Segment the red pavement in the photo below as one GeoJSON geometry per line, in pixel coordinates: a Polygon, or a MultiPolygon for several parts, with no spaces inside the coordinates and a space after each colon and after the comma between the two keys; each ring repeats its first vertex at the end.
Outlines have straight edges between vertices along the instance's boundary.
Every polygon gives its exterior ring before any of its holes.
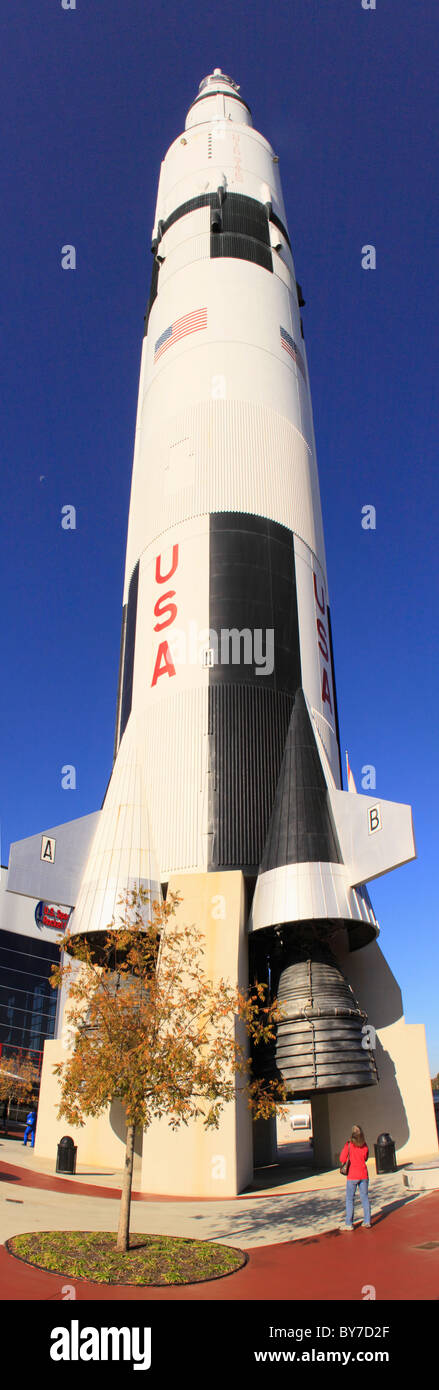
{"type": "MultiPolygon", "coordinates": [[[[54,1175],[41,1173],[35,1170],[5,1162],[0,1162],[0,1181],[10,1181],[17,1187],[21,1185],[60,1192],[71,1193],[84,1196],[91,1196],[107,1198],[118,1198],[121,1194],[121,1189],[60,1178],[54,1175]]],[[[132,1193],[132,1200],[148,1200],[147,1194],[132,1193]]],[[[162,1200],[176,1200],[169,1198],[165,1198],[162,1200]]]]}
{"type": "MultiPolygon", "coordinates": [[[[5,1162],[0,1162],[0,1182],[9,1180],[17,1187],[21,1185],[55,1191],[80,1195],[116,1199],[121,1196],[121,1188],[115,1187],[108,1187],[96,1184],[88,1184],[80,1179],[76,1180],[60,1178],[55,1175],[41,1173],[35,1170],[5,1162]]],[[[132,1201],[188,1202],[199,1201],[218,1201],[217,1197],[196,1197],[184,1195],[161,1195],[132,1191],[132,1201]]],[[[249,1193],[252,1198],[257,1194],[249,1193]]]]}
{"type": "MultiPolygon", "coordinates": [[[[121,1196],[121,1189],[117,1187],[106,1187],[99,1184],[88,1184],[81,1179],[75,1180],[60,1178],[55,1175],[41,1173],[35,1170],[5,1162],[0,1162],[0,1182],[9,1180],[17,1186],[21,1185],[55,1191],[73,1193],[80,1195],[107,1198],[117,1198],[121,1196]]],[[[287,1194],[278,1189],[274,1191],[270,1189],[254,1192],[250,1188],[244,1193],[238,1194],[238,1196],[221,1199],[217,1197],[158,1194],[132,1191],[132,1201],[189,1202],[217,1202],[221,1200],[263,1199],[267,1196],[279,1198],[287,1194]]]]}
{"type": "MultiPolygon", "coordinates": [[[[253,1248],[248,1251],[248,1263],[241,1271],[222,1279],[168,1290],[105,1285],[70,1279],[68,1275],[49,1274],[22,1263],[9,1254],[5,1246],[0,1246],[0,1298],[7,1301],[57,1301],[65,1299],[65,1285],[74,1283],[77,1301],[167,1301],[237,1301],[242,1300],[363,1301],[365,1286],[372,1286],[376,1300],[433,1301],[439,1299],[439,1192],[432,1192],[374,1219],[371,1231],[359,1226],[352,1232],[336,1231],[295,1241],[253,1248]],[[436,1240],[437,1249],[419,1248],[436,1240]]],[[[48,1177],[43,1183],[34,1184],[59,1189],[60,1182],[48,1177]]],[[[84,1192],[84,1184],[66,1184],[62,1186],[84,1192]]],[[[106,1195],[102,1189],[91,1188],[92,1195],[106,1195]]],[[[107,1195],[116,1195],[113,1188],[107,1195]]]]}

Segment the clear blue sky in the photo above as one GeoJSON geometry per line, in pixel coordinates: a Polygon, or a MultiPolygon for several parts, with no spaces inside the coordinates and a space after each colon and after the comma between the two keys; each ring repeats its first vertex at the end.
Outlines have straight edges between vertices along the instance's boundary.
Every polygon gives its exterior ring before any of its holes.
{"type": "Polygon", "coordinates": [[[278,153],[296,272],[305,293],[304,323],[310,368],[326,541],[342,745],[348,748],[359,788],[363,764],[375,764],[380,796],[412,803],[419,860],[373,885],[373,902],[382,927],[381,945],[403,989],[407,1022],[426,1022],[431,1069],[439,1070],[437,903],[438,664],[437,607],[438,329],[438,12],[435,0],[377,0],[376,11],[363,10],[360,0],[211,1],[207,4],[147,3],[143,0],[77,0],[77,10],[64,11],[59,0],[23,0],[3,14],[2,157],[6,171],[2,202],[2,516],[3,678],[1,683],[2,861],[7,862],[10,842],[99,807],[111,768],[119,649],[121,600],[140,352],[151,264],[150,243],[160,159],[180,131],[201,78],[218,65],[236,79],[259,127],[278,153]],[[60,270],[60,248],[68,242],[77,247],[77,271],[60,270]],[[361,270],[361,246],[371,242],[377,247],[377,271],[361,270]],[[377,508],[376,532],[361,529],[361,507],[370,502],[377,508]],[[77,531],[61,530],[61,506],[77,507],[77,531]],[[61,790],[61,766],[76,765],[77,790],[61,790]]]}

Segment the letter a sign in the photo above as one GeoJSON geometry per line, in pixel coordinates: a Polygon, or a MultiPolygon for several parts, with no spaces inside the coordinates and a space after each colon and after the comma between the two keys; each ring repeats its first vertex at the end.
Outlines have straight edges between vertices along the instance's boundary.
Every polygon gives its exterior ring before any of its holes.
{"type": "Polygon", "coordinates": [[[55,852],[56,840],[44,835],[42,836],[40,858],[43,862],[53,863],[55,859],[55,852]]]}

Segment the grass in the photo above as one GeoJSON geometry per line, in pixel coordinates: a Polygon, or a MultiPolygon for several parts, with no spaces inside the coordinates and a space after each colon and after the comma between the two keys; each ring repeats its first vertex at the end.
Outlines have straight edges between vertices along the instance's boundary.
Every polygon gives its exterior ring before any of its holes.
{"type": "Polygon", "coordinates": [[[167,1286],[196,1283],[230,1274],[243,1266],[246,1257],[242,1251],[213,1243],[160,1235],[130,1234],[130,1249],[125,1254],[116,1251],[116,1234],[112,1232],[52,1232],[27,1233],[7,1240],[7,1249],[18,1258],[52,1273],[58,1273],[73,1279],[85,1279],[103,1284],[167,1286]]]}

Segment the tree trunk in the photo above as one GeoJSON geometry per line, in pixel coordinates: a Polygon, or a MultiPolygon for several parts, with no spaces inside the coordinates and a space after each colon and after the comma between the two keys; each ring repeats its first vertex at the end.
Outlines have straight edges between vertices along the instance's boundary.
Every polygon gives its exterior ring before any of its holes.
{"type": "Polygon", "coordinates": [[[128,1123],[126,1137],[126,1149],[123,1181],[116,1247],[118,1251],[125,1252],[129,1249],[129,1236],[130,1214],[131,1196],[133,1169],[135,1134],[135,1126],[128,1123]]]}

